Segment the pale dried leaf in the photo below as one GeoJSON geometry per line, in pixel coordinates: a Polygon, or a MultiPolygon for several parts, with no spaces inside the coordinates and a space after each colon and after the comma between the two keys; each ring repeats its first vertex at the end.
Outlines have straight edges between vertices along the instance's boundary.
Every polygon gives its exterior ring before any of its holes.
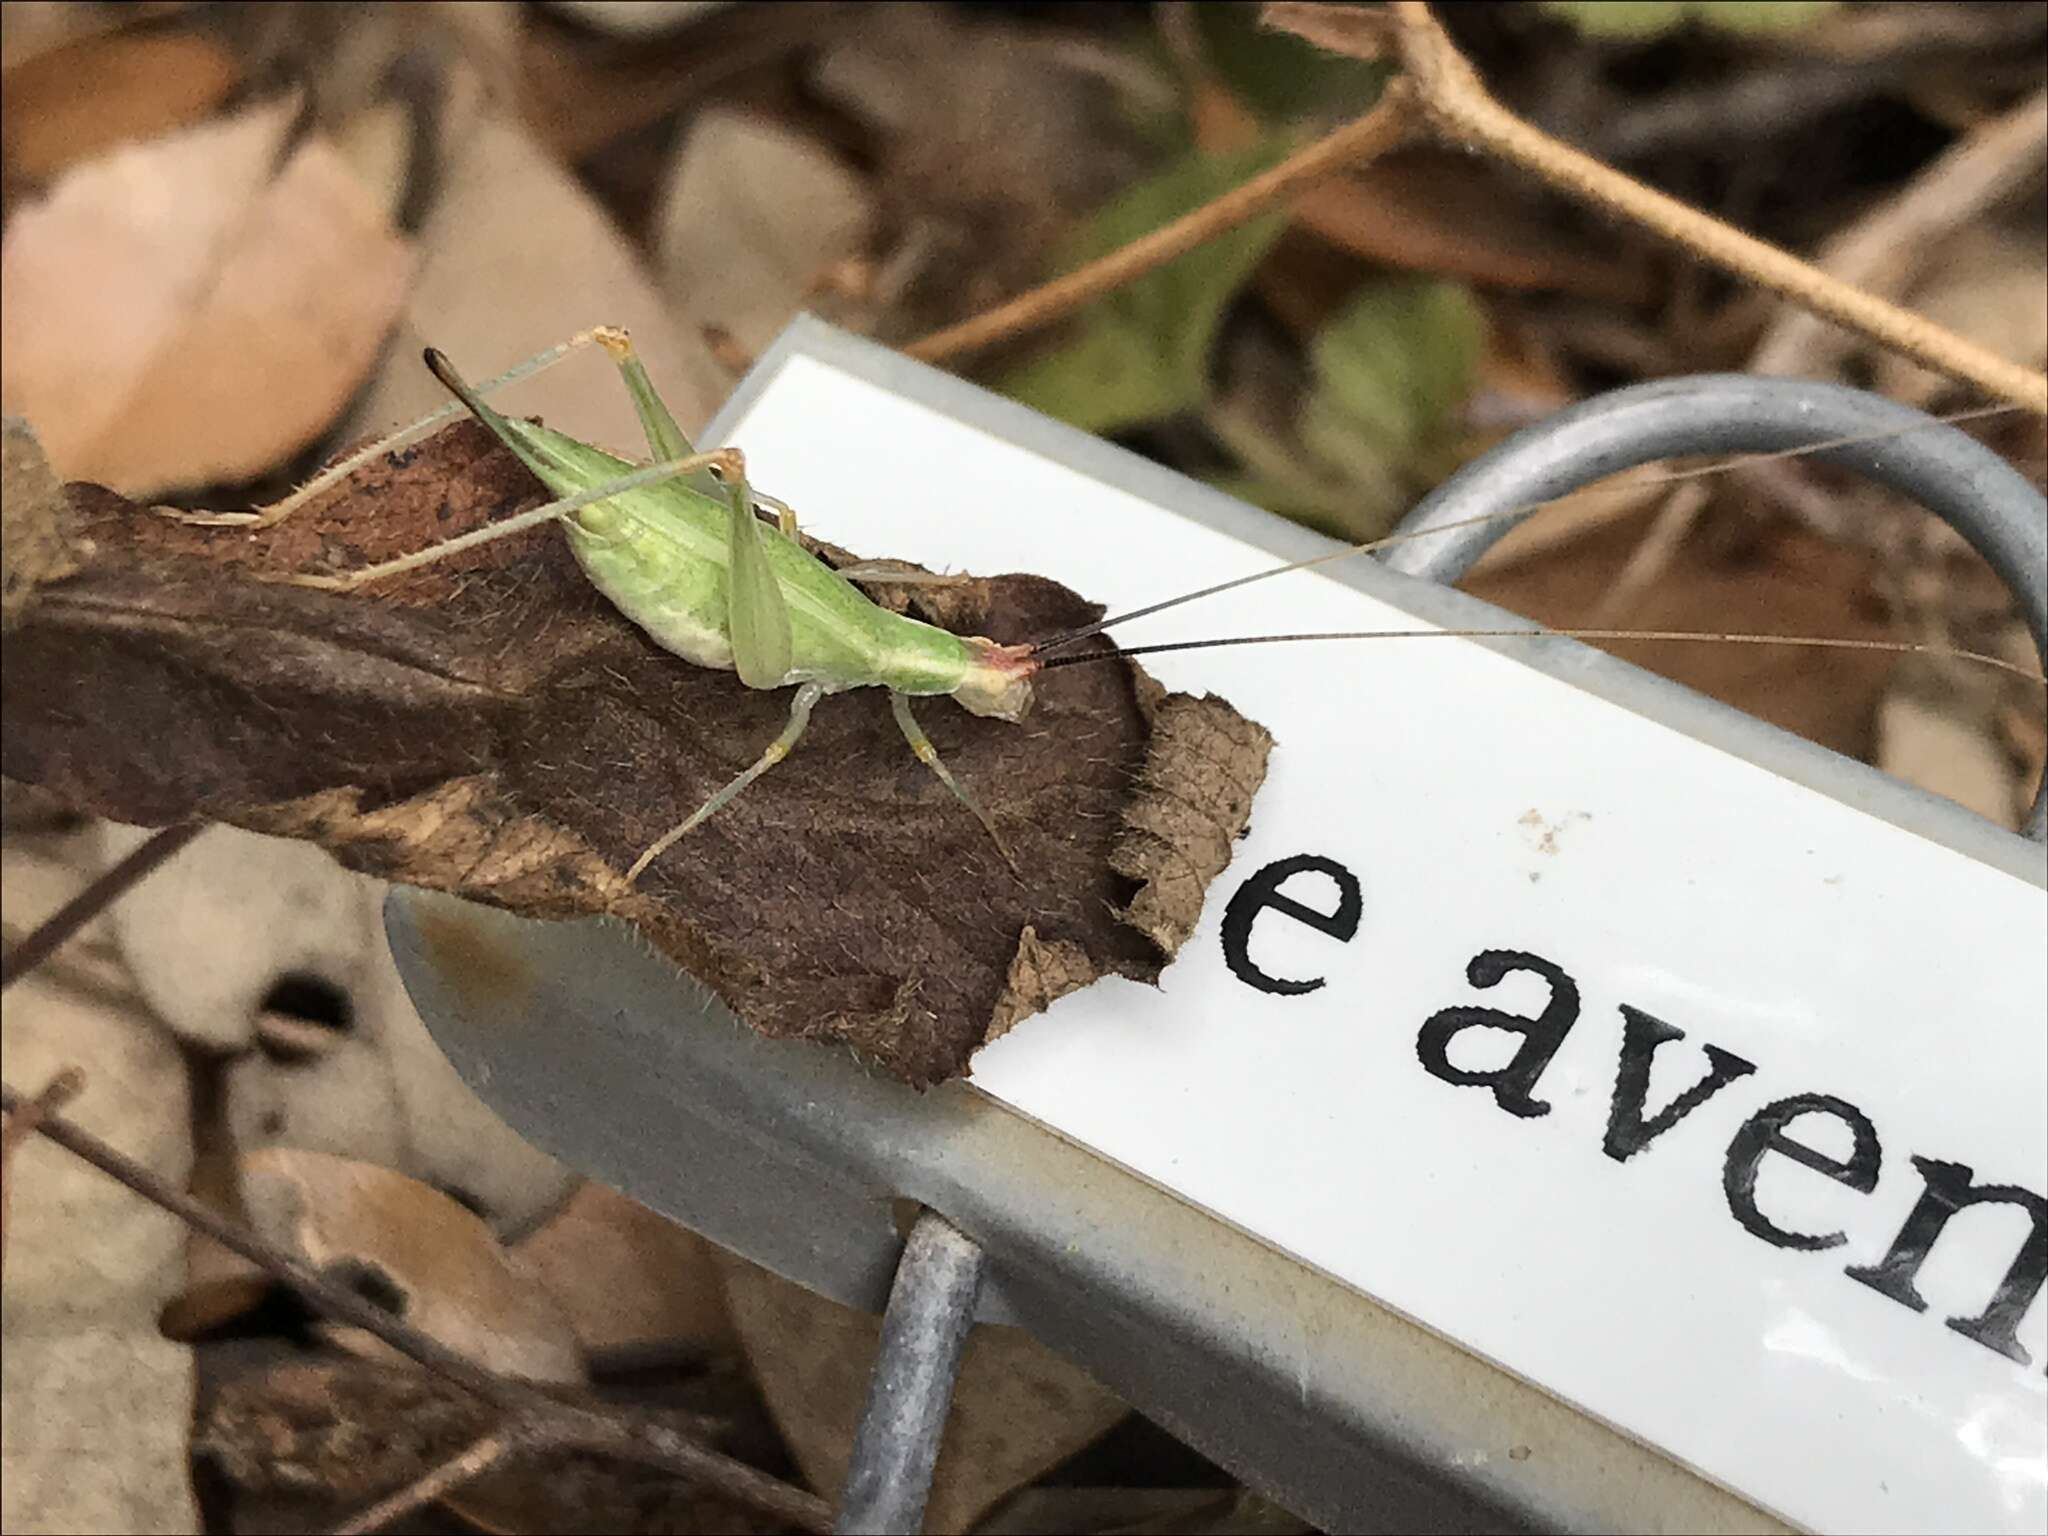
{"type": "MultiPolygon", "coordinates": [[[[2038,369],[2048,363],[2048,256],[2038,221],[2023,229],[2005,229],[1972,222],[1957,229],[1928,254],[1923,275],[1909,297],[1914,308],[1925,317],[2013,361],[2038,369]]],[[[1929,406],[1954,387],[1945,377],[1894,355],[1880,358],[1875,388],[1887,397],[1929,406]]]]}
{"type": "MultiPolygon", "coordinates": [[[[98,1171],[42,1138],[32,1138],[10,1157],[4,1289],[0,1318],[0,1529],[20,1533],[89,1531],[196,1532],[200,1527],[189,1484],[185,1445],[193,1379],[190,1351],[158,1335],[156,1311],[182,1277],[183,1230],[170,1215],[145,1206],[98,1171]]],[[[82,1067],[87,1083],[65,1116],[176,1184],[185,1178],[192,1160],[187,1079],[175,1046],[133,1009],[108,1008],[34,976],[9,989],[0,1010],[0,1050],[10,1083],[33,1093],[64,1067],[82,1067]]]]}
{"type": "Polygon", "coordinates": [[[1371,61],[1397,57],[1398,28],[1393,18],[1382,9],[1347,4],[1303,3],[1299,0],[1271,0],[1261,8],[1261,25],[1290,33],[1335,54],[1371,61]]]}
{"type": "Polygon", "coordinates": [[[2004,827],[2016,826],[2019,797],[2018,772],[1994,738],[1990,721],[1973,719],[1906,691],[1893,691],[1878,707],[1876,764],[1896,776],[1952,800],[2004,827]]]}
{"type": "Polygon", "coordinates": [[[585,1182],[559,1212],[516,1248],[561,1303],[586,1351],[617,1350],[653,1345],[711,1348],[729,1342],[732,1332],[717,1268],[706,1240],[603,1185],[585,1182]]]}
{"type": "Polygon", "coordinates": [[[65,175],[46,199],[13,215],[0,251],[0,393],[8,409],[31,417],[58,472],[142,494],[260,475],[319,437],[363,380],[404,298],[409,256],[379,209],[325,142],[309,138],[277,167],[292,121],[292,104],[280,101],[90,162],[65,175]]]}
{"type": "Polygon", "coordinates": [[[390,1060],[366,1039],[319,1025],[269,1016],[259,1020],[259,1048],[234,1059],[224,1071],[224,1125],[235,1150],[247,1154],[278,1146],[320,1152],[394,1168],[401,1167],[407,1148],[406,1130],[390,1060]],[[278,1025],[296,1023],[312,1050],[281,1050],[278,1025]]]}
{"type": "Polygon", "coordinates": [[[713,108],[695,118],[673,165],[657,218],[655,240],[661,284],[671,304],[695,324],[721,327],[748,353],[759,353],[803,306],[806,296],[829,266],[862,253],[875,218],[865,182],[809,139],[753,114],[713,108]]]}
{"type": "MultiPolygon", "coordinates": [[[[1909,290],[1949,234],[1977,220],[2015,194],[2038,188],[2048,152],[2048,91],[2042,91],[1961,137],[1901,189],[1831,236],[1812,258],[1827,273],[1883,297],[1899,297],[1909,290]]],[[[1804,310],[1786,305],[1750,356],[1751,371],[1773,375],[1825,377],[1859,345],[1855,336],[1804,310]]]]}
{"type": "MultiPolygon", "coordinates": [[[[273,988],[287,975],[329,987],[345,997],[355,986],[375,937],[359,893],[359,880],[318,848],[223,827],[211,827],[188,844],[112,909],[112,924],[124,958],[150,1008],[182,1040],[209,1050],[242,1050],[254,1045],[257,1021],[273,988]]],[[[108,867],[153,836],[149,829],[106,823],[100,836],[108,867]]]]}
{"type": "Polygon", "coordinates": [[[727,7],[731,0],[548,0],[548,8],[562,13],[595,30],[618,37],[647,38],[678,29],[727,7]]]}
{"type": "MultiPolygon", "coordinates": [[[[628,243],[581,187],[510,119],[487,113],[453,113],[445,182],[417,237],[419,260],[404,314],[404,329],[370,390],[352,412],[344,434],[368,438],[446,404],[446,393],[419,364],[420,347],[431,344],[486,376],[600,323],[631,331],[653,381],[685,432],[695,432],[724,398],[730,383],[702,341],[676,323],[628,243]]],[[[642,440],[630,399],[602,360],[587,355],[506,392],[506,408],[538,415],[557,430],[620,450],[642,440]]]]}

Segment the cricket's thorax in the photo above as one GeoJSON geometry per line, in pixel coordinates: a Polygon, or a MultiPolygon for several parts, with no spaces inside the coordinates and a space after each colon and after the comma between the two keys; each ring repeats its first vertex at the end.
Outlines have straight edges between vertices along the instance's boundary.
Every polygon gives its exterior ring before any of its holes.
{"type": "MultiPolygon", "coordinates": [[[[815,681],[832,691],[877,685],[915,696],[952,695],[972,713],[1019,720],[1031,702],[1030,678],[1039,668],[1027,649],[958,635],[878,606],[850,582],[778,530],[761,540],[786,606],[791,632],[791,667],[777,687],[815,681]]],[[[661,647],[707,669],[734,670],[729,618],[728,505],[716,484],[678,481],[619,493],[578,512],[562,524],[580,566],[598,590],[661,647]]],[[[488,414],[486,418],[548,487],[564,495],[611,481],[633,470],[633,464],[549,429],[488,414]]]]}

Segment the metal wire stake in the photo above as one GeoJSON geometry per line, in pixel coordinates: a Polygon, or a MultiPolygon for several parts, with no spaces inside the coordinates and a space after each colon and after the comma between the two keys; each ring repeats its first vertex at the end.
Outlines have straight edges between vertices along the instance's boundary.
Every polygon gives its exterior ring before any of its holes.
{"type": "MultiPolygon", "coordinates": [[[[1613,391],[1577,404],[1518,434],[1464,467],[1415,507],[1398,528],[1405,535],[1555,498],[1611,474],[1667,456],[1772,452],[1840,439],[1814,457],[1861,474],[1916,500],[1962,534],[2011,588],[2040,657],[2048,663],[2048,508],[2028,480],[1983,443],[1914,409],[1841,384],[1729,374],[1679,377],[1613,391]]],[[[1447,584],[1456,583],[1486,549],[1522,520],[1504,518],[1394,547],[1380,558],[1390,568],[1447,584]]],[[[2035,842],[2048,843],[2048,782],[2043,782],[2023,828],[2035,842]]]]}
{"type": "Polygon", "coordinates": [[[835,1532],[843,1536],[893,1536],[920,1531],[933,1471],[966,1337],[972,1322],[984,1268],[984,1254],[978,1245],[928,1209],[918,1218],[899,1261],[883,1321],[880,1349],[862,1419],[856,1433],[835,1532]]]}

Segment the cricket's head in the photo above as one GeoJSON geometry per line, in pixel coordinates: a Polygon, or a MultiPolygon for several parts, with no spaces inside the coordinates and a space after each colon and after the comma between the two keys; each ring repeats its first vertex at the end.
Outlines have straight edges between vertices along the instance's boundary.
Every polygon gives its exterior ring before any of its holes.
{"type": "Polygon", "coordinates": [[[1032,679],[1042,666],[1030,645],[1004,645],[979,637],[965,637],[970,650],[970,667],[952,697],[972,714],[994,717],[1014,724],[1030,710],[1033,697],[1032,679]]]}

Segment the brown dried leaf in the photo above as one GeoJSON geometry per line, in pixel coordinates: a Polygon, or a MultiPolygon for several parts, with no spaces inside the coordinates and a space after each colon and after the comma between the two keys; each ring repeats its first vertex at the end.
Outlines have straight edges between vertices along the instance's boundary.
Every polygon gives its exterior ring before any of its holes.
{"type": "Polygon", "coordinates": [[[8,70],[4,95],[0,95],[0,139],[8,179],[42,184],[71,166],[117,146],[202,121],[217,108],[238,83],[240,71],[234,56],[219,40],[196,32],[141,31],[89,37],[38,55],[8,70]]]}
{"type": "Polygon", "coordinates": [[[1021,935],[1002,992],[991,1015],[984,1043],[994,1041],[1022,1020],[1047,1007],[1058,998],[1093,982],[1100,974],[1088,954],[1080,945],[1064,941],[1044,942],[1033,927],[1027,926],[1021,935]]]}
{"type": "Polygon", "coordinates": [[[63,485],[51,469],[41,447],[26,422],[10,417],[0,427],[0,630],[12,628],[42,583],[75,573],[79,563],[73,546],[72,517],[63,485]]]}
{"type": "Polygon", "coordinates": [[[193,1437],[193,1455],[208,1460],[232,1485],[248,1493],[291,1493],[353,1504],[366,1502],[422,1474],[489,1428],[496,1410],[463,1390],[407,1364],[338,1360],[283,1365],[228,1381],[205,1411],[193,1437]]]}
{"type": "Polygon", "coordinates": [[[1153,748],[1122,818],[1126,830],[1111,853],[1112,868],[1138,883],[1138,890],[1123,919],[1153,939],[1165,953],[1175,953],[1193,932],[1207,887],[1228,864],[1235,839],[1249,821],[1252,800],[1263,778],[1273,738],[1261,725],[1183,694],[1164,697],[1151,717],[1153,748]],[[1170,775],[1158,772],[1161,764],[1172,764],[1170,775]]]}
{"type": "Polygon", "coordinates": [[[1269,0],[1260,11],[1260,26],[1295,35],[1332,53],[1368,61],[1398,58],[1398,32],[1394,18],[1382,9],[1350,4],[1305,3],[1301,0],[1269,0]]]}
{"type": "MultiPolygon", "coordinates": [[[[1539,193],[1533,194],[1508,171],[1466,154],[1425,146],[1403,148],[1304,188],[1291,204],[1294,227],[1311,233],[1317,242],[1371,262],[1505,289],[1574,294],[1620,304],[1639,304],[1653,294],[1653,273],[1627,254],[1616,257],[1611,245],[1561,229],[1539,193]]],[[[1257,114],[1218,80],[1206,78],[1196,86],[1190,111],[1197,145],[1209,154],[1232,154],[1256,142],[1265,130],[1257,114]]],[[[1266,283],[1270,301],[1284,284],[1266,283]]],[[[1276,296],[1284,315],[1292,295],[1276,296]]]]}
{"type": "MultiPolygon", "coordinates": [[[[461,1389],[411,1366],[346,1359],[277,1365],[229,1380],[202,1413],[192,1448],[238,1490],[238,1530],[320,1529],[429,1471],[491,1428],[498,1411],[461,1389]]],[[[460,1488],[446,1502],[484,1530],[745,1533],[769,1528],[761,1519],[668,1474],[585,1455],[522,1457],[460,1488]]],[[[715,1442],[725,1430],[720,1420],[682,1409],[648,1408],[638,1413],[694,1440],[715,1442]]]]}
{"type": "MultiPolygon", "coordinates": [[[[1896,638],[1891,619],[1868,599],[1879,571],[1874,557],[1787,526],[1768,530],[1750,547],[1732,556],[1717,554],[1703,536],[1684,542],[1658,581],[1638,596],[1628,613],[1628,624],[1648,629],[1833,634],[1872,639],[1896,638]]],[[[1862,759],[1870,750],[1874,712],[1895,667],[1895,657],[1872,652],[1831,652],[1822,657],[1777,647],[1690,645],[1631,639],[1599,647],[1836,751],[1862,759]]],[[[1588,522],[1569,545],[1545,548],[1511,564],[1477,569],[1460,585],[1486,600],[1546,624],[1569,627],[1608,595],[1643,537],[1644,511],[1623,518],[1588,522]]]]}
{"type": "MultiPolygon", "coordinates": [[[[357,869],[550,918],[610,912],[633,922],[765,1034],[846,1041],[918,1086],[960,1074],[1001,1014],[1021,936],[1073,947],[1072,985],[1106,973],[1152,979],[1199,909],[1203,882],[1179,874],[1149,897],[1140,883],[1175,860],[1115,860],[1136,781],[1166,791],[1217,772],[1214,755],[1184,762],[1152,738],[1131,669],[1079,666],[1047,679],[1032,719],[1013,727],[931,701],[921,715],[942,754],[1006,828],[1025,874],[1013,878],[981,829],[908,753],[880,701],[863,692],[827,702],[792,758],[627,887],[621,875],[639,853],[754,757],[784,723],[788,701],[661,653],[587,585],[561,539],[546,530],[484,547],[368,594],[346,597],[261,580],[292,568],[353,566],[418,548],[537,502],[537,486],[481,429],[463,425],[362,472],[332,497],[264,535],[207,535],[87,487],[72,490],[99,550],[80,576],[47,589],[13,639],[0,693],[0,770],[118,819],[147,824],[200,817],[321,842],[357,869]],[[1128,907],[1146,913],[1144,932],[1116,914],[1128,907]]],[[[1013,576],[905,589],[911,603],[966,630],[1013,642],[1087,621],[1100,611],[1050,581],[1013,576]]],[[[1206,870],[1242,828],[1228,822],[1166,830],[1185,865],[1206,870]]],[[[1170,709],[1212,713],[1221,735],[1255,733],[1221,702],[1167,701],[1170,709]]],[[[1262,775],[1262,748],[1230,768],[1247,792],[1262,775]]]]}

